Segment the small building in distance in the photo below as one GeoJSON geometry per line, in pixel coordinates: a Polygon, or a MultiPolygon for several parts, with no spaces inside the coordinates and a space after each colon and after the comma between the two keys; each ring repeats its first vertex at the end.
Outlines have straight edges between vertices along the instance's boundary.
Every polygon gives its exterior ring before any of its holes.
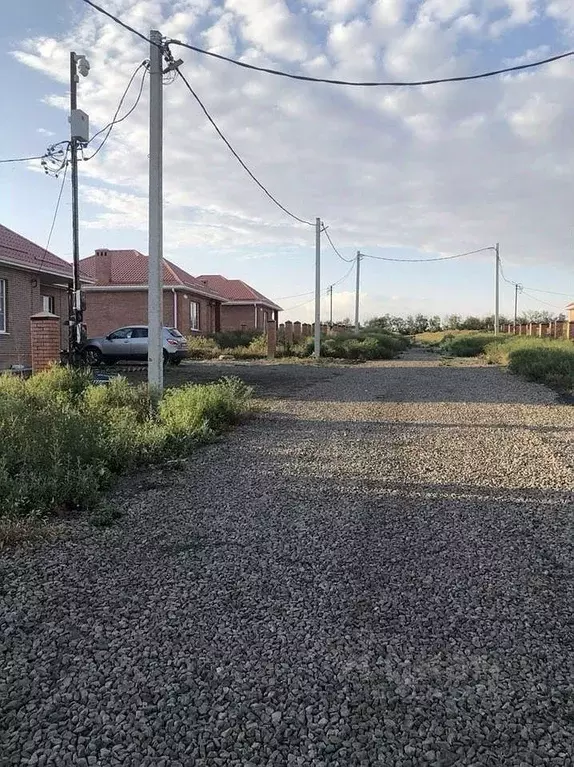
{"type": "Polygon", "coordinates": [[[229,279],[221,275],[200,275],[197,279],[209,289],[222,296],[225,300],[221,308],[221,331],[246,330],[258,330],[264,332],[266,328],[268,319],[279,322],[279,312],[283,310],[280,306],[240,279],[229,279]]]}
{"type": "MultiPolygon", "coordinates": [[[[148,314],[148,257],[136,250],[120,250],[98,249],[94,254],[81,260],[81,270],[93,279],[94,283],[86,288],[86,307],[84,319],[89,337],[100,336],[126,325],[147,324],[148,314]]],[[[208,334],[221,330],[221,306],[225,299],[204,283],[195,278],[173,263],[164,259],[163,266],[163,318],[164,326],[177,328],[182,334],[208,334]]]]}

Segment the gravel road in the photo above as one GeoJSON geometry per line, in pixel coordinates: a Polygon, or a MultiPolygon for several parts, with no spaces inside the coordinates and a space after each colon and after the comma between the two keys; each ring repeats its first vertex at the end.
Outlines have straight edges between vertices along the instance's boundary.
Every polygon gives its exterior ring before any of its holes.
{"type": "MultiPolygon", "coordinates": [[[[432,358],[411,354],[401,361],[356,367],[249,366],[249,375],[262,398],[262,413],[216,444],[201,450],[183,467],[125,480],[111,499],[126,512],[120,526],[101,532],[78,522],[65,540],[1,552],[0,678],[0,765],[163,767],[197,765],[385,765],[389,767],[574,765],[574,541],[572,521],[574,407],[559,403],[552,393],[489,367],[444,367],[432,358]]],[[[218,374],[224,366],[202,367],[203,375],[218,374]]]]}

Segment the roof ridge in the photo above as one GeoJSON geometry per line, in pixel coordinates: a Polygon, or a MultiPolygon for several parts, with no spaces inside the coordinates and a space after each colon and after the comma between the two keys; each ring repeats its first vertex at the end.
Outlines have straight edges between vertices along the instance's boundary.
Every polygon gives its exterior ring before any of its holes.
{"type": "MultiPolygon", "coordinates": [[[[169,271],[179,284],[183,285],[184,283],[180,276],[176,272],[173,267],[176,266],[163,257],[163,261],[169,271]]],[[[188,274],[189,277],[193,276],[188,274]]],[[[148,258],[149,260],[149,255],[148,258]]],[[[186,270],[181,270],[184,271],[186,270]]]]}

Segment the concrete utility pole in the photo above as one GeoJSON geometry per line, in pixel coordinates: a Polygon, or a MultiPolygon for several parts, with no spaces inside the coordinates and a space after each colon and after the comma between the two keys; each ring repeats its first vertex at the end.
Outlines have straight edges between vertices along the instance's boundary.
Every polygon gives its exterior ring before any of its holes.
{"type": "Polygon", "coordinates": [[[328,287],[329,299],[329,326],[332,327],[333,325],[333,285],[332,285],[328,287]]]}
{"type": "Polygon", "coordinates": [[[149,67],[150,81],[149,155],[149,245],[148,268],[148,388],[159,397],[163,390],[163,226],[163,164],[162,160],[163,140],[163,71],[162,34],[156,30],[150,30],[150,63],[149,67]]]}
{"type": "Polygon", "coordinates": [[[78,181],[78,147],[89,142],[89,124],[88,115],[77,108],[77,87],[79,80],[79,73],[86,77],[89,71],[89,63],[85,56],[70,52],[70,149],[71,178],[72,188],[72,246],[73,254],[72,313],[70,325],[69,344],[69,362],[76,362],[83,342],[83,301],[81,292],[80,269],[78,181]]]}
{"type": "Polygon", "coordinates": [[[314,341],[314,356],[318,358],[321,356],[321,329],[320,325],[321,313],[321,294],[320,271],[321,239],[321,219],[316,217],[315,260],[315,306],[314,341]]]}
{"type": "Polygon", "coordinates": [[[523,287],[519,284],[515,284],[515,288],[514,311],[514,325],[516,328],[518,316],[518,293],[522,291],[523,287]]]}
{"type": "Polygon", "coordinates": [[[499,289],[500,267],[499,247],[499,243],[496,243],[495,248],[495,303],[494,326],[494,332],[496,336],[499,332],[499,289]]]}
{"type": "Polygon", "coordinates": [[[360,289],[360,266],[361,256],[360,251],[357,251],[356,258],[356,282],[355,305],[355,332],[358,333],[360,328],[359,317],[360,289]]]}

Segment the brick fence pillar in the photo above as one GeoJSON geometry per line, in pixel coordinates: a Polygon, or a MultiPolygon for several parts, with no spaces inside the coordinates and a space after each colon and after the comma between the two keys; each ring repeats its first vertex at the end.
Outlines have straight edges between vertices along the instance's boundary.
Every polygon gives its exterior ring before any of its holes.
{"type": "Polygon", "coordinates": [[[267,320],[267,355],[268,359],[274,359],[276,354],[277,336],[277,331],[276,324],[274,320],[267,320]]]}
{"type": "Polygon", "coordinates": [[[296,320],[293,324],[293,340],[296,344],[301,340],[302,330],[301,326],[301,322],[297,321],[296,320]]]}
{"type": "Polygon", "coordinates": [[[36,373],[46,369],[53,363],[59,362],[61,346],[60,319],[57,315],[52,314],[48,312],[41,312],[30,317],[31,333],[31,348],[32,372],[36,373]]]}
{"type": "Polygon", "coordinates": [[[285,331],[284,340],[285,346],[289,348],[293,346],[294,332],[293,324],[290,320],[285,323],[285,331]]]}

